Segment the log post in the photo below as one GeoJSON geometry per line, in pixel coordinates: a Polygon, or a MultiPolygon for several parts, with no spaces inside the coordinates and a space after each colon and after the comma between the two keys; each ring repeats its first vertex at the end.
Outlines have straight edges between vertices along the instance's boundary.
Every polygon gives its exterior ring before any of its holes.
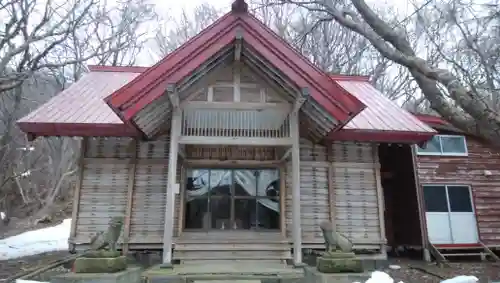
{"type": "Polygon", "coordinates": [[[292,140],[292,222],[292,233],[294,253],[294,264],[297,266],[302,264],[302,249],[301,224],[300,187],[300,153],[298,112],[292,112],[290,115],[290,133],[292,140]]]}
{"type": "Polygon", "coordinates": [[[178,142],[180,136],[182,113],[180,109],[176,107],[173,108],[171,129],[168,171],[168,185],[166,193],[166,202],[164,231],[163,242],[163,267],[171,267],[172,257],[172,246],[175,212],[175,193],[174,189],[176,186],[176,179],[178,156],[179,143],[178,142]]]}

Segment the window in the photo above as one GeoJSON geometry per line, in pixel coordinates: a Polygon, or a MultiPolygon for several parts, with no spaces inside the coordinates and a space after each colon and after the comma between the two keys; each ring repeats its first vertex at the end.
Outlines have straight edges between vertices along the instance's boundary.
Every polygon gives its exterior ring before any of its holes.
{"type": "Polygon", "coordinates": [[[470,189],[470,187],[465,185],[423,185],[424,193],[424,200],[427,212],[473,212],[470,189]]]}
{"type": "Polygon", "coordinates": [[[467,156],[468,152],[467,151],[466,141],[464,136],[454,135],[436,135],[430,140],[426,143],[424,147],[417,147],[417,155],[435,155],[458,156],[467,156]]]}
{"type": "Polygon", "coordinates": [[[207,169],[189,169],[187,176],[185,214],[185,228],[207,230],[211,229],[224,230],[280,230],[280,196],[279,192],[280,186],[279,173],[278,169],[207,169]]]}

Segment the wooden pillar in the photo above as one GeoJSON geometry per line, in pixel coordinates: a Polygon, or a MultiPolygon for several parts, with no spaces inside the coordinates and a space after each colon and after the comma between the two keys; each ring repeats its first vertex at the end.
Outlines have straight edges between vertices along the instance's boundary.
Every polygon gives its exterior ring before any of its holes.
{"type": "Polygon", "coordinates": [[[381,182],[381,172],[380,174],[381,166],[379,161],[378,148],[378,144],[374,144],[372,147],[373,154],[375,175],[376,187],[377,196],[378,212],[380,232],[380,236],[382,241],[381,248],[381,253],[386,255],[386,246],[387,242],[385,224],[385,207],[383,189],[381,182]]]}
{"type": "Polygon", "coordinates": [[[70,235],[69,240],[70,250],[75,250],[75,243],[74,245],[76,234],[77,225],[77,220],[79,209],[80,199],[81,193],[81,189],[84,176],[84,165],[85,158],[88,139],[83,137],[80,141],[80,148],[79,165],[75,189],[73,197],[72,214],[72,220],[70,230],[70,235]]]}
{"type": "Polygon", "coordinates": [[[178,158],[179,144],[178,142],[180,134],[182,114],[180,108],[174,108],[173,111],[170,138],[169,163],[168,166],[168,185],[166,195],[166,201],[165,218],[163,242],[163,267],[170,267],[172,260],[172,246],[175,211],[175,196],[176,192],[174,190],[176,183],[177,164],[178,158]]]}
{"type": "Polygon", "coordinates": [[[327,143],[327,154],[328,166],[327,170],[328,170],[327,174],[328,182],[328,190],[329,204],[330,220],[334,228],[336,228],[336,205],[335,194],[334,179],[333,148],[332,149],[333,145],[332,143],[327,143]]]}
{"type": "Polygon", "coordinates": [[[301,233],[301,210],[300,206],[301,202],[300,195],[300,156],[299,133],[298,111],[295,111],[290,114],[290,130],[292,141],[292,222],[292,233],[294,253],[294,265],[302,265],[302,240],[301,233]]]}
{"type": "Polygon", "coordinates": [[[123,238],[123,254],[126,255],[129,250],[130,237],[131,225],[132,209],[133,205],[133,193],[135,185],[135,181],[137,160],[137,140],[135,139],[131,141],[129,150],[130,152],[130,159],[128,177],[127,198],[127,202],[125,216],[123,238]]]}
{"type": "Polygon", "coordinates": [[[414,145],[410,145],[411,154],[412,162],[412,166],[414,178],[414,183],[416,192],[418,211],[419,217],[423,251],[423,259],[428,262],[431,262],[431,258],[429,248],[430,245],[428,236],[426,219],[425,214],[425,208],[423,192],[423,188],[420,184],[420,181],[418,171],[418,159],[416,151],[416,147],[414,145]]]}

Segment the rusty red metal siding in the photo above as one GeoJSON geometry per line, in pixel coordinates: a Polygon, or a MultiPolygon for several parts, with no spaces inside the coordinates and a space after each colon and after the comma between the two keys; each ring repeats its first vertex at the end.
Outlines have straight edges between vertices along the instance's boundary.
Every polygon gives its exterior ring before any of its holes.
{"type": "Polygon", "coordinates": [[[417,156],[417,171],[420,184],[457,184],[470,185],[472,189],[473,199],[479,231],[480,240],[487,245],[500,245],[500,150],[495,149],[472,137],[466,137],[468,152],[468,156],[461,157],[425,156],[417,156]],[[492,174],[489,176],[485,176],[484,171],[489,170],[492,174]]]}

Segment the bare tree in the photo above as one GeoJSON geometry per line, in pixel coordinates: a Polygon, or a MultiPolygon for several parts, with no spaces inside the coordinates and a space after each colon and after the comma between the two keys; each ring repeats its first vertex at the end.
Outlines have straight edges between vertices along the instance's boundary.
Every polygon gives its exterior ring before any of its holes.
{"type": "MultiPolygon", "coordinates": [[[[15,126],[15,121],[52,97],[71,83],[79,79],[85,70],[84,63],[90,60],[95,64],[106,65],[129,65],[134,63],[136,57],[147,39],[145,25],[156,17],[150,5],[141,0],[128,0],[116,2],[112,4],[82,0],[65,4],[32,0],[22,0],[0,5],[0,15],[16,12],[10,19],[4,30],[0,30],[0,67],[0,175],[0,212],[2,203],[29,207],[28,212],[36,214],[38,221],[49,219],[54,202],[70,195],[74,173],[77,168],[78,144],[74,138],[40,138],[33,142],[27,142],[25,135],[15,126]],[[38,15],[34,12],[41,7],[44,14],[38,15]]],[[[10,217],[10,209],[6,208],[6,214],[10,217]]]]}
{"type": "MultiPolygon", "coordinates": [[[[446,65],[442,61],[445,57],[432,58],[432,56],[425,58],[411,43],[411,35],[400,25],[395,26],[383,18],[367,5],[364,0],[338,1],[334,0],[310,1],[280,0],[274,4],[293,4],[315,14],[324,21],[334,21],[344,27],[366,38],[375,49],[385,58],[406,68],[433,109],[458,128],[470,133],[480,136],[500,146],[500,122],[498,114],[493,105],[487,101],[484,97],[497,97],[497,92],[495,84],[487,83],[488,77],[494,77],[498,73],[491,67],[492,61],[480,63],[466,62],[466,56],[475,53],[478,61],[486,57],[484,51],[486,47],[495,46],[492,34],[489,30],[494,31],[493,24],[497,20],[496,13],[480,17],[470,9],[475,1],[441,1],[439,13],[445,18],[448,27],[453,24],[454,28],[447,30],[452,33],[454,41],[459,41],[460,50],[456,50],[455,61],[457,57],[461,57],[462,68],[450,61],[450,54],[446,54],[446,65]],[[480,38],[477,27],[484,26],[485,21],[491,23],[488,29],[489,36],[480,38]],[[468,75],[475,68],[480,68],[482,74],[468,75]],[[467,11],[459,8],[468,6],[467,11]],[[474,15],[467,18],[464,14],[474,15]],[[474,28],[470,28],[472,20],[474,28]],[[462,69],[460,73],[456,71],[462,69]]],[[[428,38],[438,51],[444,51],[445,42],[437,43],[435,29],[430,28],[429,22],[420,21],[420,28],[434,36],[428,38]]],[[[426,18],[420,10],[433,1],[428,1],[416,9],[421,18],[426,18]]],[[[498,12],[498,4],[493,0],[486,7],[495,7],[498,12]]],[[[444,28],[439,32],[445,32],[444,28]]],[[[442,56],[441,52],[437,54],[442,56]]]]}
{"type": "Polygon", "coordinates": [[[156,57],[163,57],[168,54],[187,41],[216,20],[222,15],[222,12],[218,10],[213,6],[207,3],[203,3],[195,8],[192,13],[188,13],[187,11],[183,10],[178,19],[172,16],[162,19],[162,23],[155,37],[156,48],[155,49],[156,57]]]}
{"type": "Polygon", "coordinates": [[[151,11],[136,9],[146,5],[129,0],[123,4],[119,13],[120,20],[109,15],[117,15],[106,5],[94,0],[76,0],[67,2],[57,3],[52,0],[47,1],[33,0],[18,0],[7,2],[3,1],[0,5],[0,17],[7,20],[4,26],[0,31],[0,93],[19,86],[36,71],[44,69],[53,69],[84,62],[97,56],[100,62],[114,62],[118,65],[123,58],[110,55],[110,50],[120,50],[138,42],[129,41],[140,23],[137,19],[143,17],[151,11]],[[72,40],[75,47],[85,46],[90,48],[77,50],[80,56],[70,56],[76,53],[74,51],[67,56],[67,46],[72,40]]]}

